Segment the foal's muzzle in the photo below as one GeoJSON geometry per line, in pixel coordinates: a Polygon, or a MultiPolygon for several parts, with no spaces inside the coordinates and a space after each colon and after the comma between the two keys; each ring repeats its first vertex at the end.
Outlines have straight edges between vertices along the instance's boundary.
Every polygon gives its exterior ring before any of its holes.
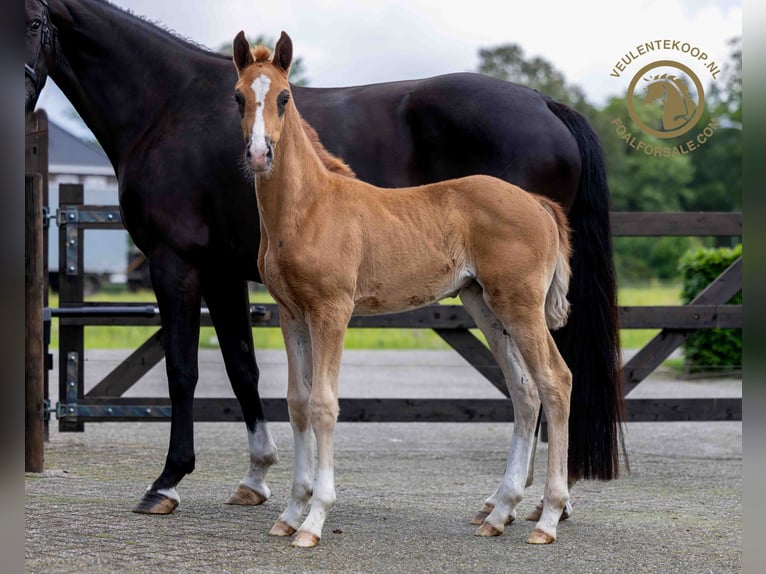
{"type": "Polygon", "coordinates": [[[258,146],[254,145],[248,145],[246,152],[246,159],[251,168],[255,172],[264,172],[270,169],[273,158],[273,146],[270,137],[265,137],[265,145],[258,146]]]}

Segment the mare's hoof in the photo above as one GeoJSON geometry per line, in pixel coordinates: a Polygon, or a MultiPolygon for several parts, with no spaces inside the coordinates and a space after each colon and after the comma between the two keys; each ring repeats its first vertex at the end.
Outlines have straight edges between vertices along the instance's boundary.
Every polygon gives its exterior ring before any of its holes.
{"type": "Polygon", "coordinates": [[[483,522],[480,527],[476,530],[475,535],[483,537],[492,537],[499,536],[504,532],[501,530],[496,528],[487,522],[483,522]]]}
{"type": "Polygon", "coordinates": [[[310,532],[306,531],[298,531],[296,536],[292,543],[292,546],[306,548],[310,548],[315,546],[319,543],[320,537],[310,532]]]}
{"type": "Polygon", "coordinates": [[[255,506],[263,504],[268,499],[254,490],[244,485],[240,484],[234,494],[227,500],[226,504],[233,505],[255,506]]]}
{"type": "Polygon", "coordinates": [[[269,530],[269,535],[275,536],[286,537],[291,535],[296,532],[296,529],[284,522],[279,519],[272,527],[270,531],[269,530]]]}
{"type": "Polygon", "coordinates": [[[133,510],[134,513],[164,515],[171,514],[178,505],[178,501],[154,491],[147,490],[142,497],[138,504],[133,510]]]}
{"type": "Polygon", "coordinates": [[[546,533],[539,529],[535,529],[530,536],[527,541],[528,544],[549,544],[555,541],[555,536],[546,533]]]}

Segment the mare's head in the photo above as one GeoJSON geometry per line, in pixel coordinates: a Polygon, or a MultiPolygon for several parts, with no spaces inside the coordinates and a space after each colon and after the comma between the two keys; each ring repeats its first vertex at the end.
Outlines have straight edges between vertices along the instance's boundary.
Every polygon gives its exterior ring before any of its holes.
{"type": "Polygon", "coordinates": [[[25,41],[25,111],[32,111],[48,76],[48,69],[54,62],[57,40],[57,30],[50,19],[48,0],[25,0],[25,22],[26,26],[25,41]]]}
{"type": "Polygon", "coordinates": [[[269,50],[261,46],[252,49],[241,31],[235,38],[233,44],[233,59],[238,75],[234,98],[238,104],[243,135],[247,147],[245,153],[248,166],[255,172],[268,172],[271,167],[275,148],[278,144],[284,123],[284,117],[291,95],[288,78],[292,57],[292,43],[288,35],[283,32],[274,49],[274,56],[270,58],[269,50]]]}

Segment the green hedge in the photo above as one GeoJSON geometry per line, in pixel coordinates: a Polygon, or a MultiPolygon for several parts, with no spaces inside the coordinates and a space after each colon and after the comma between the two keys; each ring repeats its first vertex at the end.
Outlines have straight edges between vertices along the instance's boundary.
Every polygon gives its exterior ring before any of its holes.
{"type": "MultiPolygon", "coordinates": [[[[685,366],[688,373],[713,372],[724,372],[741,369],[742,359],[742,329],[703,329],[690,336],[684,344],[685,366]]],[[[742,253],[742,244],[732,248],[708,249],[704,248],[688,250],[679,260],[679,268],[682,274],[683,282],[682,299],[685,304],[690,302],[695,297],[738,258],[742,253]]],[[[742,304],[742,295],[741,291],[727,303],[742,304]]]]}

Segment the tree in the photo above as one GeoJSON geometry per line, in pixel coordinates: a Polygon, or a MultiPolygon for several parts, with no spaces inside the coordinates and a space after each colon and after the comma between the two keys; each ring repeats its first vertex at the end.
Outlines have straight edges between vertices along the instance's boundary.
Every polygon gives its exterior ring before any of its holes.
{"type": "Polygon", "coordinates": [[[728,63],[723,67],[721,80],[712,86],[708,94],[708,98],[713,114],[719,116],[727,118],[731,124],[741,128],[742,116],[742,38],[738,36],[733,38],[728,42],[731,49],[728,63]],[[723,83],[723,88],[718,87],[723,83]]]}
{"type": "Polygon", "coordinates": [[[729,43],[731,50],[729,60],[722,68],[722,78],[708,89],[706,109],[698,125],[707,125],[711,119],[717,120],[718,125],[714,134],[706,145],[701,147],[692,154],[692,159],[695,169],[695,176],[690,185],[696,192],[682,207],[687,210],[720,211],[741,210],[743,181],[742,176],[742,62],[741,37],[735,37],[729,43]]]}
{"type": "Polygon", "coordinates": [[[529,87],[547,95],[558,101],[570,105],[590,118],[595,113],[595,108],[588,103],[584,93],[580,87],[575,85],[568,85],[562,72],[556,69],[550,62],[539,56],[526,59],[523,50],[518,44],[511,43],[489,48],[480,48],[479,53],[480,62],[478,72],[529,87]]]}
{"type": "MultiPolygon", "coordinates": [[[[309,81],[305,74],[304,64],[302,58],[298,57],[292,59],[289,80],[293,85],[304,86],[308,85],[309,81]]],[[[272,50],[275,45],[277,40],[259,33],[253,40],[248,40],[251,46],[260,44],[268,47],[272,50]]],[[[219,52],[230,55],[232,54],[232,47],[231,43],[224,43],[218,49],[219,52]]]]}
{"type": "MultiPolygon", "coordinates": [[[[624,112],[627,108],[626,98],[615,97],[599,112],[595,127],[602,141],[612,202],[612,211],[682,211],[693,194],[692,183],[695,171],[690,154],[667,157],[649,156],[630,147],[615,131],[615,127],[611,122],[616,118],[620,118],[628,133],[652,148],[661,148],[674,145],[641,131],[624,112]]],[[[698,239],[685,237],[619,237],[614,239],[615,262],[620,280],[636,280],[653,278],[671,279],[679,277],[678,259],[687,249],[700,243],[698,239]]]]}

